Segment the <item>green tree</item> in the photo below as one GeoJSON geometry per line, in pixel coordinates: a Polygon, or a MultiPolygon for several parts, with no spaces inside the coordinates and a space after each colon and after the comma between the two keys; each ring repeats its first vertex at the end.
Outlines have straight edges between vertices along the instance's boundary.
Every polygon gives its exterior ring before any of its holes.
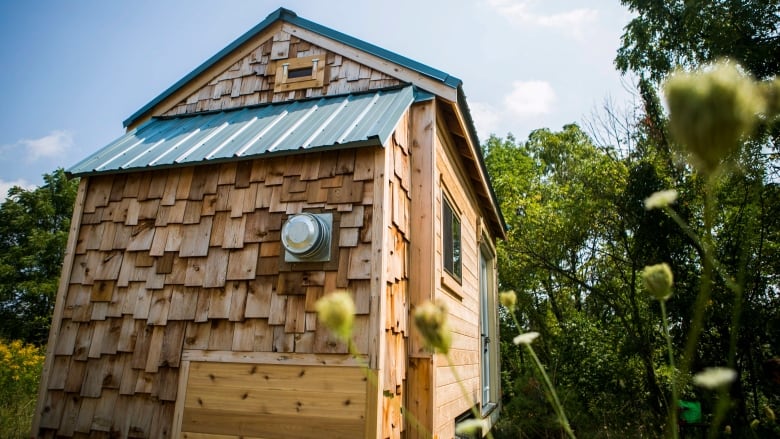
{"type": "MultiPolygon", "coordinates": [[[[692,69],[725,57],[736,61],[755,78],[768,79],[780,73],[780,2],[775,0],[723,1],[676,1],[621,0],[636,16],[627,26],[615,62],[621,72],[634,72],[641,78],[639,86],[645,114],[638,131],[645,140],[641,156],[668,156],[666,187],[677,189],[682,195],[675,210],[682,211],[693,232],[701,236],[706,230],[702,206],[704,196],[712,196],[717,207],[711,226],[714,231],[714,254],[724,272],[741,287],[738,295],[727,287],[723,276],[713,277],[711,296],[704,313],[704,328],[699,343],[689,359],[693,371],[709,366],[729,365],[737,371],[739,378],[729,390],[732,406],[724,422],[745,434],[750,430],[747,426],[753,419],[761,419],[764,406],[779,407],[778,393],[761,371],[761,364],[777,356],[779,315],[778,288],[778,227],[776,207],[778,201],[777,154],[767,154],[779,147],[780,129],[776,91],[753,136],[731,158],[731,165],[712,187],[704,188],[703,179],[686,166],[676,165],[679,146],[670,142],[666,128],[667,118],[655,95],[656,89],[676,67],[692,69]]],[[[675,267],[675,278],[683,276],[669,305],[674,337],[680,351],[690,325],[703,266],[703,249],[691,242],[691,254],[669,255],[685,265],[675,267]]],[[[716,401],[707,395],[698,393],[690,396],[704,399],[710,412],[716,401]]]]}
{"type": "Polygon", "coordinates": [[[9,190],[8,197],[0,206],[0,338],[23,340],[30,343],[43,344],[46,340],[58,284],[78,184],[78,180],[68,180],[63,170],[59,169],[52,173],[43,175],[44,185],[32,190],[15,187],[9,190]]]}
{"type": "Polygon", "coordinates": [[[780,3],[776,0],[620,0],[635,16],[625,28],[615,62],[618,69],[624,73],[631,71],[656,83],[661,82],[667,74],[679,66],[691,68],[726,57],[738,62],[757,78],[762,79],[770,77],[780,72],[780,3]]]}
{"type": "MultiPolygon", "coordinates": [[[[519,395],[508,406],[505,427],[518,419],[511,416],[515,409],[527,411],[529,402],[524,395],[537,387],[524,359],[511,344],[511,335],[529,330],[540,331],[539,354],[551,371],[574,427],[584,438],[607,427],[614,432],[644,432],[652,435],[665,411],[664,384],[658,375],[661,348],[649,303],[639,288],[638,276],[646,261],[657,257],[641,243],[677,233],[673,223],[647,217],[656,213],[643,211],[642,200],[651,193],[666,186],[663,177],[649,178],[644,165],[621,156],[614,148],[596,146],[577,125],[568,125],[560,132],[537,130],[524,142],[519,144],[513,139],[490,138],[485,146],[486,162],[509,227],[508,240],[500,247],[499,270],[501,288],[518,291],[518,319],[527,328],[513,328],[506,320],[503,332],[505,383],[508,395],[519,395]]],[[[523,430],[556,429],[554,422],[538,422],[551,419],[548,407],[538,406],[534,425],[526,425],[523,430]]]]}
{"type": "MultiPolygon", "coordinates": [[[[701,282],[703,248],[662,211],[644,209],[644,200],[656,191],[675,187],[679,195],[674,211],[700,236],[703,228],[704,185],[701,178],[681,163],[668,148],[656,147],[665,136],[664,118],[642,117],[631,134],[637,146],[623,155],[610,146],[598,147],[574,124],[560,131],[537,130],[524,142],[493,137],[484,144],[485,161],[509,226],[508,240],[499,246],[500,287],[518,292],[517,316],[524,328],[515,328],[508,317],[502,321],[502,365],[507,408],[501,428],[507,436],[532,433],[541,436],[559,428],[527,360],[512,342],[513,335],[530,330],[543,334],[535,346],[551,373],[574,427],[583,438],[600,431],[657,437],[670,404],[670,387],[673,379],[682,386],[682,398],[703,401],[705,414],[714,412],[718,398],[691,386],[687,377],[669,368],[664,351],[658,303],[649,299],[638,282],[644,266],[667,262],[675,273],[674,296],[668,302],[675,356],[682,357],[701,282]]],[[[732,362],[741,377],[731,390],[733,405],[724,422],[740,434],[746,434],[753,419],[765,419],[763,407],[777,407],[777,394],[760,368],[767,359],[777,355],[780,300],[777,296],[778,248],[778,187],[767,172],[770,159],[755,141],[743,148],[730,173],[724,174],[717,187],[716,252],[724,270],[735,275],[744,288],[743,296],[735,296],[726,286],[724,278],[715,279],[711,303],[707,304],[703,334],[692,359],[691,372],[732,362]],[[750,324],[735,324],[733,308],[739,307],[738,320],[750,324]]]]}

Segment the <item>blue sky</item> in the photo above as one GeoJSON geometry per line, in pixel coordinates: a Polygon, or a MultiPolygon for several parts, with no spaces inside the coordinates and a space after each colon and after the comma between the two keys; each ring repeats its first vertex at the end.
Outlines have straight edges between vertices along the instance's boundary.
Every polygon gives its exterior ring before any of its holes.
{"type": "Polygon", "coordinates": [[[534,129],[544,127],[559,131],[565,123],[582,123],[607,100],[626,106],[633,98],[624,85],[632,83],[614,71],[613,61],[622,30],[631,17],[618,0],[564,1],[524,0],[362,0],[310,1],[223,0],[153,1],[45,0],[37,1],[8,1],[0,3],[0,88],[0,200],[12,184],[31,187],[42,183],[41,175],[60,167],[67,168],[124,133],[122,121],[282,5],[300,16],[437,68],[463,80],[463,86],[482,141],[491,133],[503,136],[510,132],[522,140],[534,129]]]}

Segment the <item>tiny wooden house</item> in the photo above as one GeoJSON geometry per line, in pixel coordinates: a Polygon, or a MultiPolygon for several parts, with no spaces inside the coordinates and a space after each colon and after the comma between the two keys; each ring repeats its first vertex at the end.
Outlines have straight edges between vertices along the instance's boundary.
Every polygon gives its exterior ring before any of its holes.
{"type": "Polygon", "coordinates": [[[68,170],[81,178],[53,320],[32,434],[39,437],[236,438],[452,438],[456,422],[473,406],[490,423],[499,416],[495,239],[504,237],[504,224],[481,158],[478,142],[459,79],[280,9],[124,121],[128,133],[68,170]],[[465,399],[445,358],[427,351],[409,321],[415,306],[429,300],[446,302],[453,334],[452,359],[470,397],[465,399]],[[315,319],[314,302],[337,288],[350,291],[356,304],[355,356],[315,319]]]}

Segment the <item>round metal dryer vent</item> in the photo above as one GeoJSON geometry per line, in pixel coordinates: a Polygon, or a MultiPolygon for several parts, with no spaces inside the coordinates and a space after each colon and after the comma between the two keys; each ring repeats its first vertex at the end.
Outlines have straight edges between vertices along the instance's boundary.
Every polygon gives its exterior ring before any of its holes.
{"type": "Polygon", "coordinates": [[[281,234],[281,241],[285,251],[285,262],[318,262],[330,260],[330,253],[332,229],[332,214],[321,214],[301,213],[290,216],[282,227],[281,234]]]}

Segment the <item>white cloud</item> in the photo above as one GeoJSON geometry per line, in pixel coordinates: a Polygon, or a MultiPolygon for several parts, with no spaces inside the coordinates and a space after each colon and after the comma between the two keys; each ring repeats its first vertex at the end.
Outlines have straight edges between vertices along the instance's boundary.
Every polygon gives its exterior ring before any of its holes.
{"type": "Polygon", "coordinates": [[[73,135],[70,131],[62,130],[56,130],[43,137],[35,139],[21,139],[16,143],[26,149],[28,159],[34,161],[43,158],[57,158],[65,156],[67,152],[74,144],[73,135]]]}
{"type": "Polygon", "coordinates": [[[597,10],[581,8],[561,13],[537,17],[537,23],[543,26],[555,27],[558,28],[582,30],[583,27],[587,24],[595,22],[598,16],[597,10]]]}
{"type": "Polygon", "coordinates": [[[534,80],[530,81],[513,81],[511,92],[504,99],[504,104],[507,109],[519,117],[523,117],[536,116],[550,113],[556,100],[555,92],[549,82],[543,81],[534,80]]]}
{"type": "Polygon", "coordinates": [[[19,180],[9,181],[0,180],[0,203],[6,200],[9,191],[12,187],[17,186],[30,190],[35,188],[35,185],[30,183],[23,179],[17,179],[19,180]]]}
{"type": "Polygon", "coordinates": [[[481,102],[471,102],[469,105],[470,112],[474,122],[480,141],[485,141],[492,134],[497,134],[496,129],[498,128],[501,117],[499,111],[489,104],[481,102]]]}
{"type": "MultiPolygon", "coordinates": [[[[591,8],[578,8],[561,12],[549,13],[539,12],[534,6],[535,0],[486,0],[488,5],[512,22],[521,25],[534,25],[562,30],[576,37],[581,37],[586,26],[595,22],[598,17],[598,11],[591,8]]],[[[549,3],[542,3],[549,6],[549,3]]]]}

